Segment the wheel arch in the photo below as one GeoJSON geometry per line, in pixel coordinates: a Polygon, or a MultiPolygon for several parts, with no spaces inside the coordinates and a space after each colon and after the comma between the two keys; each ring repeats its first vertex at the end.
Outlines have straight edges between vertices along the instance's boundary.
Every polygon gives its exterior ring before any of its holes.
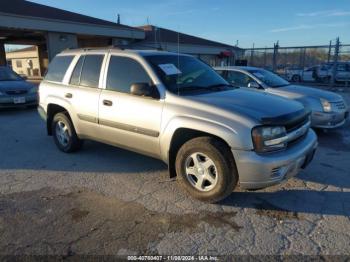
{"type": "Polygon", "coordinates": [[[63,106],[58,104],[53,103],[49,103],[47,106],[47,118],[46,123],[47,133],[50,137],[52,134],[52,123],[54,116],[58,113],[66,113],[69,119],[72,121],[72,120],[67,109],[63,106]]]}
{"type": "MultiPolygon", "coordinates": [[[[168,165],[170,177],[176,177],[175,162],[176,155],[180,147],[187,141],[196,137],[206,136],[213,137],[225,144],[229,149],[234,148],[241,147],[245,147],[238,141],[240,140],[237,133],[233,130],[227,127],[221,126],[214,123],[199,120],[189,119],[186,120],[182,119],[177,119],[166,128],[160,140],[161,148],[161,152],[162,158],[168,165]],[[181,125],[177,125],[181,122],[181,125]]],[[[234,157],[232,153],[232,158],[234,161],[234,157]]]]}

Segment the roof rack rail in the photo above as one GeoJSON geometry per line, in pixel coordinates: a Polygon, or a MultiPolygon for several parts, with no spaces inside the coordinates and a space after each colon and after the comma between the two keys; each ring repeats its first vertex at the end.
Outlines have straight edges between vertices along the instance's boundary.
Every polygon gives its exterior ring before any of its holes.
{"type": "Polygon", "coordinates": [[[82,47],[78,48],[74,47],[67,48],[63,51],[76,50],[81,50],[85,51],[98,50],[112,49],[116,49],[125,50],[125,49],[126,48],[115,45],[108,45],[110,46],[92,47],[82,47]]]}

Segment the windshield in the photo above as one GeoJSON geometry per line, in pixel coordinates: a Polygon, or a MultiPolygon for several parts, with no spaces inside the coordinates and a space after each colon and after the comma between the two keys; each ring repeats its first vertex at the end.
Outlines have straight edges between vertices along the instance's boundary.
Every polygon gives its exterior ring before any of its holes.
{"type": "Polygon", "coordinates": [[[0,70],[0,81],[15,81],[22,80],[22,78],[17,74],[9,68],[7,67],[1,67],[0,70]]]}
{"type": "Polygon", "coordinates": [[[150,63],[169,91],[180,94],[191,92],[210,92],[227,90],[233,88],[224,79],[209,66],[194,57],[179,55],[155,55],[151,56],[146,56],[145,59],[150,63]]]}
{"type": "Polygon", "coordinates": [[[273,73],[266,70],[260,69],[256,69],[252,70],[247,70],[265,84],[270,87],[277,88],[275,87],[280,87],[290,85],[290,83],[284,79],[277,75],[273,73]]]}

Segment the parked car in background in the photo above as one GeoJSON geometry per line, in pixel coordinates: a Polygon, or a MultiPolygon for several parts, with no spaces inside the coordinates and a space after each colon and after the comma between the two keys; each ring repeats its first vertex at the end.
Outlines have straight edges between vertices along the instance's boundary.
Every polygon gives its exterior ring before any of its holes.
{"type": "MultiPolygon", "coordinates": [[[[350,62],[338,62],[337,65],[335,81],[340,82],[350,81],[350,62]]],[[[321,64],[319,71],[320,76],[327,79],[328,82],[330,80],[333,73],[333,69],[334,63],[326,63],[322,65],[321,64]]]]}
{"type": "Polygon", "coordinates": [[[38,88],[32,84],[28,82],[23,78],[17,74],[11,69],[9,67],[1,66],[0,69],[0,108],[6,108],[23,106],[36,107],[38,104],[38,88]]]}
{"type": "Polygon", "coordinates": [[[218,72],[231,84],[242,88],[251,89],[288,98],[301,102],[304,106],[312,111],[311,118],[312,127],[325,129],[341,127],[345,123],[349,113],[348,108],[343,98],[339,95],[332,92],[322,90],[315,88],[297,85],[293,85],[281,77],[273,73],[263,69],[254,67],[217,67],[216,70],[218,72]]]}
{"type": "MultiPolygon", "coordinates": [[[[333,73],[333,63],[326,63],[324,64],[310,67],[305,69],[295,68],[287,69],[285,73],[287,80],[294,82],[309,81],[314,81],[324,83],[329,83],[332,77],[333,73]]],[[[340,62],[337,64],[337,68],[335,81],[339,82],[350,81],[350,63],[346,62],[340,62]]]]}
{"type": "Polygon", "coordinates": [[[39,112],[46,121],[47,130],[60,150],[68,153],[80,149],[83,139],[90,139],[135,151],[161,159],[168,164],[171,176],[177,176],[177,181],[190,195],[203,201],[216,202],[231,194],[239,181],[241,188],[261,188],[275,184],[295,175],[309,164],[312,159],[317,146],[317,138],[313,130],[309,129],[310,124],[309,113],[300,103],[275,96],[248,90],[234,88],[209,66],[203,62],[191,56],[165,52],[110,49],[70,50],[59,54],[51,63],[44,81],[40,85],[40,101],[39,112]]]}
{"type": "Polygon", "coordinates": [[[296,82],[307,81],[316,81],[316,76],[318,69],[319,66],[315,66],[307,68],[304,70],[300,68],[294,68],[286,69],[286,73],[285,74],[288,81],[296,82]]]}

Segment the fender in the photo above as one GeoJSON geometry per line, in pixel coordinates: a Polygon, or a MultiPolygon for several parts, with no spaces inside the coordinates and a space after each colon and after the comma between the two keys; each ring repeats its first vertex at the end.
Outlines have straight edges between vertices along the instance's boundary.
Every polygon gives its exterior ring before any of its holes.
{"type": "Polygon", "coordinates": [[[205,120],[203,119],[184,116],[178,116],[171,119],[164,128],[161,133],[160,140],[160,145],[161,159],[167,163],[168,163],[168,153],[171,143],[173,136],[178,129],[182,128],[186,128],[203,132],[211,134],[221,138],[233,149],[248,150],[253,149],[253,146],[251,136],[251,132],[242,132],[243,127],[238,127],[239,131],[228,126],[212,121],[205,120]],[[247,136],[249,136],[247,140],[247,136]]]}
{"type": "Polygon", "coordinates": [[[44,102],[46,106],[45,109],[47,114],[48,112],[48,106],[51,104],[57,105],[62,107],[65,108],[69,115],[73,123],[75,129],[78,134],[80,133],[77,116],[76,112],[70,102],[71,101],[68,101],[59,96],[55,95],[48,95],[50,96],[46,97],[45,102],[44,102]]]}

